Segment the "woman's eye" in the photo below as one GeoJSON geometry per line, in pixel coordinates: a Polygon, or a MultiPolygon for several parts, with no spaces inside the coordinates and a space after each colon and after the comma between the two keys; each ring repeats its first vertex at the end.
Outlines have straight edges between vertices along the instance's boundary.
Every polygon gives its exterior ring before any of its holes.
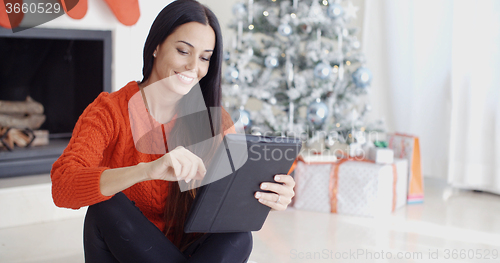
{"type": "Polygon", "coordinates": [[[187,52],[179,49],[177,49],[179,53],[183,54],[187,54],[187,52]]]}
{"type": "Polygon", "coordinates": [[[210,61],[210,58],[202,57],[202,60],[206,61],[210,61]]]}

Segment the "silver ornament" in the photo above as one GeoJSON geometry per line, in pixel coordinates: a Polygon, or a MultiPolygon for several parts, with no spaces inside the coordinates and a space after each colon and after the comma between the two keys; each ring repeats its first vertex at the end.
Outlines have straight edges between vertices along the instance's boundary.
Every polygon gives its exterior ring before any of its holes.
{"type": "Polygon", "coordinates": [[[328,63],[322,62],[321,62],[317,64],[314,69],[314,73],[315,77],[322,79],[324,79],[328,78],[331,72],[331,67],[328,63]]]}
{"type": "Polygon", "coordinates": [[[323,102],[318,99],[317,100],[313,102],[308,106],[307,113],[307,120],[311,123],[316,126],[321,126],[325,121],[328,115],[328,106],[323,102]]]}
{"type": "Polygon", "coordinates": [[[352,75],[353,81],[357,88],[365,88],[370,85],[372,78],[372,74],[370,70],[368,68],[364,67],[359,67],[352,75]]]}
{"type": "Polygon", "coordinates": [[[281,24],[278,28],[278,33],[283,36],[289,36],[292,32],[292,27],[288,24],[281,24]]]}
{"type": "Polygon", "coordinates": [[[250,57],[254,55],[254,51],[253,48],[249,47],[247,50],[247,52],[246,52],[249,57],[250,55],[250,57]]]}
{"type": "Polygon", "coordinates": [[[355,40],[352,44],[353,48],[355,49],[359,49],[361,46],[360,42],[357,40],[355,40]]]}
{"type": "Polygon", "coordinates": [[[328,8],[327,13],[330,18],[335,19],[340,18],[344,13],[344,11],[341,5],[336,3],[331,3],[328,8]]]}
{"type": "Polygon", "coordinates": [[[230,83],[233,83],[237,81],[239,77],[239,71],[234,66],[230,66],[226,68],[225,75],[224,75],[226,80],[230,83]]]}
{"type": "Polygon", "coordinates": [[[261,136],[262,134],[260,130],[260,128],[256,127],[252,127],[251,129],[251,133],[252,135],[261,136]]]}
{"type": "Polygon", "coordinates": [[[273,56],[267,56],[265,59],[265,66],[268,68],[274,68],[278,66],[279,65],[279,61],[278,61],[277,57],[273,56]]]}
{"type": "Polygon", "coordinates": [[[244,4],[242,3],[237,3],[233,5],[232,11],[235,16],[239,19],[243,19],[246,14],[247,14],[247,10],[244,4]]]}
{"type": "Polygon", "coordinates": [[[238,122],[238,121],[242,124],[245,131],[249,131],[251,128],[252,122],[251,117],[249,112],[243,109],[239,109],[239,110],[234,112],[232,115],[232,119],[234,123],[238,122]]]}
{"type": "Polygon", "coordinates": [[[349,30],[345,28],[342,30],[342,34],[344,37],[348,37],[349,35],[349,30]]]}

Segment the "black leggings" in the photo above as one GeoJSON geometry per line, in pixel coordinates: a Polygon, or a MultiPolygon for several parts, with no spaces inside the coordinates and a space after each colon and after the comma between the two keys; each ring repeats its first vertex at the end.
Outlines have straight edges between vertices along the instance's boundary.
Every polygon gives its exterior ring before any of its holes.
{"type": "Polygon", "coordinates": [[[109,200],[90,206],[87,212],[84,225],[84,246],[86,263],[130,262],[139,263],[145,262],[150,263],[160,262],[164,263],[197,262],[226,262],[233,263],[246,262],[252,249],[252,237],[251,232],[233,233],[219,233],[205,234],[188,247],[183,253],[152,223],[140,211],[123,193],[118,193],[109,200]]]}

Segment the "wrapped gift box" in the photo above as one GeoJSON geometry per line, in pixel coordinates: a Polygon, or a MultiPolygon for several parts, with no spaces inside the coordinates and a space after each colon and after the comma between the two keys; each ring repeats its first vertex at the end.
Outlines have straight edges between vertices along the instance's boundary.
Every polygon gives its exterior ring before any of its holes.
{"type": "Polygon", "coordinates": [[[371,147],[368,151],[368,159],[374,161],[375,163],[386,164],[392,164],[394,161],[394,152],[392,149],[384,148],[371,147]]]}
{"type": "Polygon", "coordinates": [[[388,134],[387,139],[389,146],[389,148],[394,150],[394,158],[400,158],[408,160],[408,194],[407,201],[409,204],[414,203],[422,203],[424,198],[424,188],[421,167],[419,141],[418,137],[410,135],[395,133],[397,134],[388,134]]]}
{"type": "Polygon", "coordinates": [[[308,163],[298,161],[295,171],[296,184],[295,188],[294,207],[298,209],[373,217],[380,214],[387,214],[406,204],[407,190],[407,159],[395,159],[393,164],[378,164],[368,161],[343,160],[332,163],[308,163]]]}

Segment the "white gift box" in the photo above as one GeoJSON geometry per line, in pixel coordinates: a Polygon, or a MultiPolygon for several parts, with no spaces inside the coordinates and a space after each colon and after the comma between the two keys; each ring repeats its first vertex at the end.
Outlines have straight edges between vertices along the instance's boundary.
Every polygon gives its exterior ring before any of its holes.
{"type": "Polygon", "coordinates": [[[299,159],[304,162],[308,164],[315,163],[313,164],[325,163],[329,164],[333,163],[337,161],[337,157],[335,155],[331,154],[310,154],[307,152],[303,152],[305,153],[301,153],[299,159]]]}
{"type": "Polygon", "coordinates": [[[380,164],[364,161],[350,161],[331,163],[306,163],[298,161],[295,171],[296,184],[295,188],[294,207],[297,209],[372,217],[383,214],[387,214],[406,204],[407,188],[407,160],[401,159],[395,159],[393,164],[380,164]]]}
{"type": "Polygon", "coordinates": [[[371,147],[368,151],[368,159],[380,164],[392,164],[394,161],[394,151],[391,149],[387,148],[383,148],[371,147]]]}

